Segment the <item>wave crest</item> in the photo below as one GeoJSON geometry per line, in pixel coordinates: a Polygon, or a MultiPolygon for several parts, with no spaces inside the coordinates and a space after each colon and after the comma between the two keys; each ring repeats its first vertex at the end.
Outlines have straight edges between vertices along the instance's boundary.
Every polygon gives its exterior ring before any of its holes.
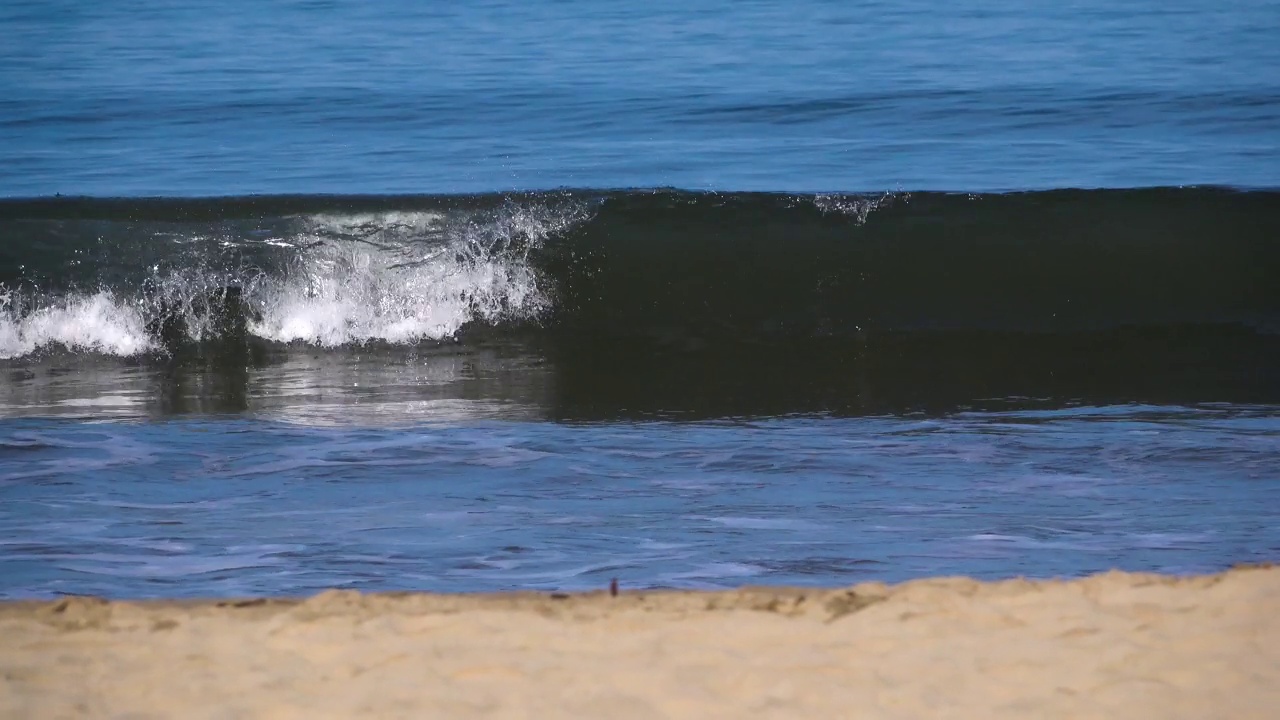
{"type": "Polygon", "coordinates": [[[548,238],[588,218],[593,208],[587,203],[548,207],[510,202],[496,208],[453,213],[396,211],[352,214],[321,214],[296,218],[297,230],[278,237],[252,239],[255,245],[279,251],[284,260],[270,270],[251,264],[228,268],[196,263],[180,267],[152,268],[137,297],[123,297],[106,290],[89,293],[70,292],[53,301],[39,295],[40,307],[20,302],[14,290],[0,295],[0,358],[19,357],[56,344],[79,351],[126,356],[157,350],[173,336],[195,343],[216,340],[227,333],[229,313],[244,316],[236,321],[251,335],[279,343],[303,343],[327,348],[378,341],[396,344],[448,340],[471,322],[496,323],[536,320],[550,305],[529,255],[548,238]]]}

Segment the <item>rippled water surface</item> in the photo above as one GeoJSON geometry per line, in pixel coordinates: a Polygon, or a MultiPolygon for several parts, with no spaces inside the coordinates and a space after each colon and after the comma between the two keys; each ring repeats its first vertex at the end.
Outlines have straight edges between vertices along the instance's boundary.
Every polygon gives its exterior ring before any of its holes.
{"type": "Polygon", "coordinates": [[[325,588],[468,590],[599,588],[615,576],[630,587],[721,587],[749,583],[824,584],[954,573],[986,577],[1075,575],[1114,568],[1185,573],[1274,558],[1280,550],[1280,418],[1274,410],[1214,407],[1178,409],[1133,406],[1043,412],[965,413],[945,418],[784,419],[698,423],[553,424],[506,421],[318,429],[264,419],[198,419],[152,422],[8,421],[0,435],[0,593],[8,597],[47,596],[63,592],[140,596],[207,596],[304,593],[325,588]]]}
{"type": "Polygon", "coordinates": [[[0,5],[0,195],[212,195],[295,192],[482,192],[509,188],[670,186],[738,190],[1018,190],[1031,188],[1216,184],[1276,186],[1280,181],[1280,11],[1273,0],[1244,0],[1223,4],[1195,0],[970,2],[803,0],[799,2],[509,2],[227,2],[153,1],[15,0],[0,5]]]}
{"type": "Polygon", "coordinates": [[[1071,576],[1114,568],[1189,574],[1280,557],[1280,6],[1273,0],[883,2],[830,0],[609,3],[589,0],[461,2],[9,0],[0,4],[0,597],[302,594],[329,587],[470,591],[521,588],[720,587],[752,583],[825,585],[941,574],[1071,576]]]}

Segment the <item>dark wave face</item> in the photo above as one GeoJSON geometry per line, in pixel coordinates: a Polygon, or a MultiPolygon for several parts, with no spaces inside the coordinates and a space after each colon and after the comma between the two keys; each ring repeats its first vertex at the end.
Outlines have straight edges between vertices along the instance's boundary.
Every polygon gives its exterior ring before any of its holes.
{"type": "Polygon", "coordinates": [[[304,365],[343,368],[338,374],[471,363],[430,391],[511,402],[559,417],[904,412],[1003,402],[1280,402],[1280,192],[1192,188],[995,194],[792,195],[661,191],[565,192],[433,197],[282,197],[116,200],[53,198],[0,201],[0,356],[16,373],[52,363],[147,368],[198,375],[220,389],[196,392],[228,410],[251,406],[250,376],[304,365]]]}

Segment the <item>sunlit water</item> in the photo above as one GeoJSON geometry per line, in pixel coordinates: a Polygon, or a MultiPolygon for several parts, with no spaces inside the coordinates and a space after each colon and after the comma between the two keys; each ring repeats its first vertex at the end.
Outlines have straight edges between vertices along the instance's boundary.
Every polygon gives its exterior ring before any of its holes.
{"type": "Polygon", "coordinates": [[[307,195],[208,203],[9,202],[0,221],[0,597],[301,594],[329,587],[466,591],[521,588],[720,587],[752,583],[829,584],[943,574],[1069,576],[1115,568],[1190,574],[1280,555],[1280,315],[1273,193],[1205,190],[945,197],[916,192],[1280,185],[1280,13],[1275,2],[755,2],[228,3],[20,1],[0,3],[0,197],[307,195]],[[506,189],[672,187],[718,192],[662,196],[494,195],[506,189]],[[187,339],[222,342],[170,356],[157,323],[181,315],[187,339]],[[517,319],[530,324],[511,336],[458,336],[470,323],[517,319]],[[249,304],[245,327],[216,327],[228,296],[249,304]],[[721,198],[736,190],[866,193],[721,198]],[[481,193],[473,198],[356,198],[389,193],[481,193]],[[961,331],[949,337],[893,337],[902,327],[961,331]]]}
{"type": "Polygon", "coordinates": [[[508,188],[669,186],[737,190],[1018,190],[1032,188],[1201,184],[1276,185],[1280,180],[1280,44],[1275,41],[1280,14],[1273,0],[1245,0],[1221,4],[1194,0],[973,2],[808,0],[611,3],[590,0],[464,3],[251,2],[98,2],[21,0],[0,5],[0,195],[220,195],[250,193],[482,192],[508,188]]]}

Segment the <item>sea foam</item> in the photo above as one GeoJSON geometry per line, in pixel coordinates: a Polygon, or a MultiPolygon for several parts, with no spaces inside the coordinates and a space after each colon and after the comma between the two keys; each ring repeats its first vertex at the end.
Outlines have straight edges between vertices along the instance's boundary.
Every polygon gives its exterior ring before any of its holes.
{"type": "Polygon", "coordinates": [[[326,347],[381,341],[396,344],[452,338],[466,323],[533,319],[549,305],[527,255],[549,235],[579,220],[579,212],[555,212],[533,208],[508,207],[481,217],[452,218],[438,213],[395,213],[315,217],[297,240],[310,245],[282,280],[268,281],[255,301],[262,318],[250,325],[251,333],[276,342],[301,342],[326,347]]]}
{"type": "Polygon", "coordinates": [[[14,304],[11,293],[0,289],[0,359],[19,357],[48,346],[59,345],[71,350],[121,356],[128,356],[154,350],[154,341],[147,335],[145,319],[138,308],[106,291],[68,296],[27,313],[21,312],[14,304]]]}

